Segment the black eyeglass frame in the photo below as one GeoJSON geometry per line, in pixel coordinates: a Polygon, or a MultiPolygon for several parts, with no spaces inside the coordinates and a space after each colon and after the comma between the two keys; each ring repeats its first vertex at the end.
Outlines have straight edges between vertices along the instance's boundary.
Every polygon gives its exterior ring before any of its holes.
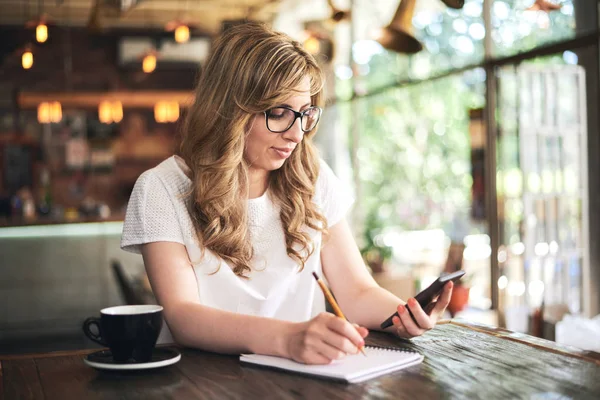
{"type": "Polygon", "coordinates": [[[265,116],[265,123],[267,128],[270,132],[277,133],[283,133],[289,130],[295,123],[298,118],[300,118],[300,125],[301,129],[305,134],[316,128],[320,119],[322,115],[323,109],[317,106],[313,106],[309,107],[303,111],[299,112],[289,107],[285,106],[278,106],[263,112],[265,116]],[[286,129],[282,130],[272,130],[269,126],[269,114],[272,110],[277,108],[281,108],[286,109],[290,111],[294,114],[294,118],[290,124],[286,129]],[[316,120],[315,125],[311,128],[306,131],[303,127],[303,118],[310,109],[318,109],[318,116],[316,120]]]}

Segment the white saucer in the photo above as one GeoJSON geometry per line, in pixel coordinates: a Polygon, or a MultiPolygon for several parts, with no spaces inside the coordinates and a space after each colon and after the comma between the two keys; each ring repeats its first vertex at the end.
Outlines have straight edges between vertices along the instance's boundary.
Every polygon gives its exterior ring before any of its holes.
{"type": "Polygon", "coordinates": [[[94,368],[105,370],[143,370],[164,367],[178,362],[181,358],[181,354],[176,349],[162,348],[155,348],[153,351],[151,362],[139,363],[134,362],[120,363],[114,363],[110,350],[104,350],[89,354],[83,358],[84,363],[94,368]]]}

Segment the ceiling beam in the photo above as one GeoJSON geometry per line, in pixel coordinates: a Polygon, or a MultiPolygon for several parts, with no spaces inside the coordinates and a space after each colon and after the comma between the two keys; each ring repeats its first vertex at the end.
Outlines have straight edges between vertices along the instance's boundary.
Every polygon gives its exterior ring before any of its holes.
{"type": "MultiPolygon", "coordinates": [[[[121,14],[115,13],[101,13],[100,20],[102,28],[125,27],[163,26],[168,22],[179,18],[188,24],[195,25],[211,34],[219,34],[222,21],[242,19],[250,17],[255,20],[270,21],[278,11],[279,0],[195,0],[191,1],[169,0],[148,0],[139,4],[132,9],[121,14]]],[[[41,3],[47,5],[40,10],[48,16],[49,23],[61,26],[87,26],[92,6],[92,0],[65,0],[62,5],[57,6],[55,1],[48,1],[41,3]]],[[[0,25],[11,26],[21,26],[28,22],[36,19],[40,12],[35,1],[28,6],[20,0],[0,0],[0,25]]]]}
{"type": "Polygon", "coordinates": [[[20,108],[27,109],[37,108],[40,103],[44,102],[59,101],[63,108],[95,108],[103,101],[120,101],[124,107],[137,108],[152,108],[158,101],[168,101],[177,102],[183,107],[189,106],[192,102],[194,96],[192,91],[113,91],[109,92],[58,92],[50,93],[24,92],[18,93],[17,102],[20,108]]]}

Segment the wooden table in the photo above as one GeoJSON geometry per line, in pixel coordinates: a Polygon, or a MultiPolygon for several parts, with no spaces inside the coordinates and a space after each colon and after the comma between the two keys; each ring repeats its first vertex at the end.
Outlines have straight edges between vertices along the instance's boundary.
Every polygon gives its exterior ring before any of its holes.
{"type": "Polygon", "coordinates": [[[405,370],[358,384],[347,384],[239,365],[238,357],[222,355],[190,349],[181,349],[182,359],[177,364],[157,370],[130,372],[108,372],[98,371],[85,365],[81,358],[91,350],[17,356],[0,356],[0,399],[189,399],[263,399],[267,398],[288,399],[304,398],[315,399],[368,399],[375,398],[416,399],[465,398],[472,399],[521,398],[554,399],[563,398],[600,399],[600,354],[559,347],[554,343],[507,331],[455,321],[438,324],[434,330],[419,338],[404,342],[389,335],[375,332],[370,335],[368,344],[412,349],[422,353],[426,357],[423,363],[405,370]]]}

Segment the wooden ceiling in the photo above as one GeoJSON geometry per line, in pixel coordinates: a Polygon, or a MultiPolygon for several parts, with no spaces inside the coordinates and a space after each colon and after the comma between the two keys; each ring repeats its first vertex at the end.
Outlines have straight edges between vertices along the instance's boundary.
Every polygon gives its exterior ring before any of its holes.
{"type": "Polygon", "coordinates": [[[213,36],[220,32],[223,21],[244,19],[264,21],[272,21],[278,11],[280,0],[0,0],[0,25],[24,26],[28,22],[36,20],[42,15],[46,15],[49,24],[76,26],[88,26],[92,20],[103,29],[120,28],[162,28],[168,23],[178,19],[189,24],[197,31],[213,36]],[[96,4],[98,6],[96,16],[93,17],[96,4]]]}

